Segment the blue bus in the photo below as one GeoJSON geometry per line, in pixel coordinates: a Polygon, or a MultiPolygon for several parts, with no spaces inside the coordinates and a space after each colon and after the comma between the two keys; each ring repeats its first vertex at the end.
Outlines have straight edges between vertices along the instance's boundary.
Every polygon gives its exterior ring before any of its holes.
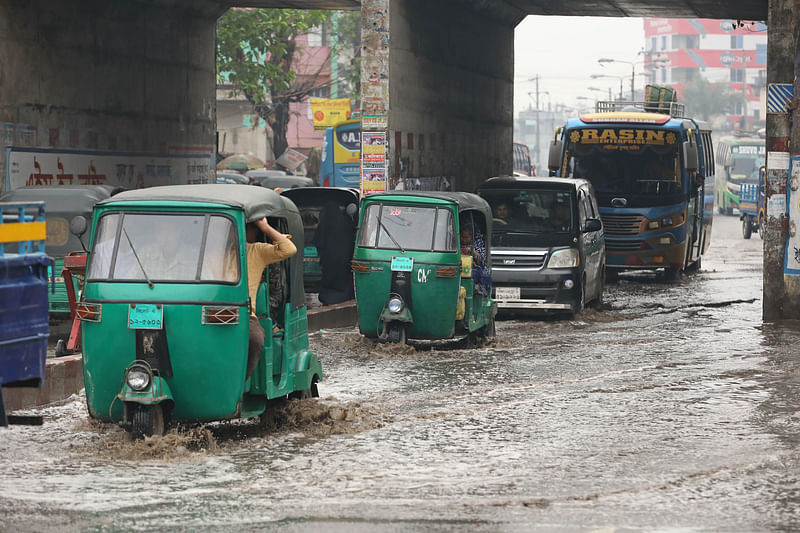
{"type": "Polygon", "coordinates": [[[606,240],[606,276],[613,280],[620,271],[663,269],[667,279],[675,279],[684,271],[700,268],[702,255],[710,244],[712,213],[708,200],[713,200],[714,159],[711,131],[690,118],[683,118],[682,104],[672,104],[672,113],[646,111],[639,108],[622,107],[620,102],[599,102],[597,112],[570,119],[564,127],[559,129],[550,148],[549,169],[557,176],[588,179],[595,188],[606,240]]]}
{"type": "Polygon", "coordinates": [[[341,187],[360,188],[360,167],[361,145],[360,119],[352,119],[340,123],[326,129],[324,136],[321,154],[320,177],[320,184],[325,187],[341,187]]]}

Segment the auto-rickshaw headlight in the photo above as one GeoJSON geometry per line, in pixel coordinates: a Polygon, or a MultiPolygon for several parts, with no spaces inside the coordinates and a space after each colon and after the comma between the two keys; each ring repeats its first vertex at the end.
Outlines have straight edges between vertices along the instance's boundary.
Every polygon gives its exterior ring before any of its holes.
{"type": "Polygon", "coordinates": [[[402,299],[398,297],[394,296],[389,299],[388,304],[388,308],[390,312],[394,313],[398,313],[402,310],[404,305],[402,299]]]}
{"type": "Polygon", "coordinates": [[[126,375],[126,383],[135,391],[141,391],[147,389],[152,381],[152,377],[150,369],[143,365],[135,364],[128,368],[126,375]]]}

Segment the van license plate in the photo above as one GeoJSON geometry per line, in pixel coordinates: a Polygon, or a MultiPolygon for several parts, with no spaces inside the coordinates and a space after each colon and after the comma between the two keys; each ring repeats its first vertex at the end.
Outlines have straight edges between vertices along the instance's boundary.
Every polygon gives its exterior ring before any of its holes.
{"type": "Polygon", "coordinates": [[[500,300],[520,300],[520,287],[495,287],[495,299],[500,300]]]}
{"type": "Polygon", "coordinates": [[[162,329],[163,317],[163,307],[159,304],[129,304],[129,310],[128,325],[129,329],[162,329]]]}

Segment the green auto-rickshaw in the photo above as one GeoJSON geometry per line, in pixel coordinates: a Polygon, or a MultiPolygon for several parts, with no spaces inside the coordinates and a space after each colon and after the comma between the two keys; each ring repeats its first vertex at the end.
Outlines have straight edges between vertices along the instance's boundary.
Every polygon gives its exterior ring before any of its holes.
{"type": "Polygon", "coordinates": [[[82,323],[83,368],[89,415],[104,421],[122,422],[136,437],[162,433],[168,421],[201,422],[234,418],[269,417],[273,399],[317,396],[317,381],[323,378],[320,361],[309,349],[302,274],[303,227],[297,208],[290,200],[261,187],[214,184],[157,187],[125,192],[96,205],[91,230],[91,247],[85,287],[76,311],[82,323]],[[280,233],[291,234],[298,251],[288,259],[270,265],[261,278],[256,302],[249,301],[245,224],[265,217],[280,233]],[[256,370],[246,379],[251,305],[267,336],[256,370]]]}
{"type": "Polygon", "coordinates": [[[485,200],[471,193],[450,192],[394,191],[369,195],[362,199],[358,232],[352,264],[355,283],[359,329],[366,336],[384,341],[404,343],[407,339],[434,340],[468,336],[494,336],[495,304],[491,298],[491,267],[489,263],[492,213],[485,200]]]}
{"type": "Polygon", "coordinates": [[[66,287],[61,276],[64,264],[64,257],[69,253],[83,251],[87,243],[85,238],[81,240],[69,231],[71,219],[77,216],[90,217],[95,204],[109,197],[124,189],[108,185],[57,185],[55,186],[30,186],[13,189],[0,196],[0,202],[18,202],[45,201],[46,208],[47,237],[45,243],[46,253],[54,259],[53,271],[55,276],[55,283],[52,289],[48,290],[48,305],[50,317],[55,320],[69,320],[70,312],[66,287]]]}

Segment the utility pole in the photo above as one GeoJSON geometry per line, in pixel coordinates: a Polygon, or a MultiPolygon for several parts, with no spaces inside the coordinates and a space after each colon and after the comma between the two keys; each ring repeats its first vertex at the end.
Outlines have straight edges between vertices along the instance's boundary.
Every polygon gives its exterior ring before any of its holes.
{"type": "Polygon", "coordinates": [[[536,162],[537,168],[541,168],[540,159],[541,152],[540,143],[540,115],[539,92],[539,77],[538,74],[535,78],[536,82],[536,153],[536,162]]]}
{"type": "Polygon", "coordinates": [[[338,98],[338,12],[334,10],[332,14],[332,24],[331,47],[333,53],[331,55],[331,76],[330,97],[334,99],[338,98]]]}
{"type": "Polygon", "coordinates": [[[535,81],[536,85],[536,108],[535,112],[536,128],[536,139],[535,162],[537,168],[541,168],[540,165],[541,158],[540,157],[541,150],[540,147],[540,123],[539,84],[540,77],[538,74],[534,77],[529,79],[528,81],[535,81]]]}

